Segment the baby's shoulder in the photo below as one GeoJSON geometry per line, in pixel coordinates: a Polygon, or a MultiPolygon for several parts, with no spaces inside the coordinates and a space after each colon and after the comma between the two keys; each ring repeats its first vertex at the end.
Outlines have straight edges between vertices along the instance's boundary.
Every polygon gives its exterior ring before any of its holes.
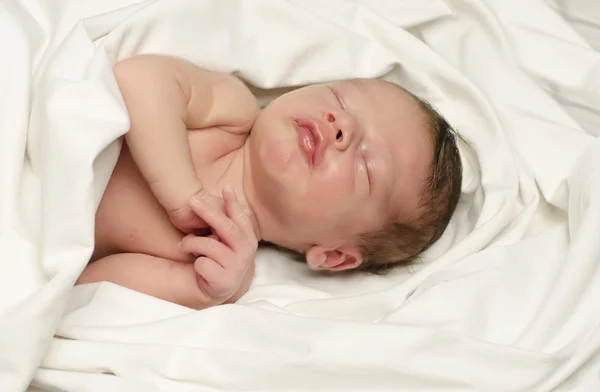
{"type": "Polygon", "coordinates": [[[221,74],[220,77],[215,78],[212,88],[213,94],[213,108],[212,113],[214,123],[220,124],[222,129],[234,133],[248,133],[260,111],[258,101],[246,84],[239,78],[231,74],[221,74]]]}

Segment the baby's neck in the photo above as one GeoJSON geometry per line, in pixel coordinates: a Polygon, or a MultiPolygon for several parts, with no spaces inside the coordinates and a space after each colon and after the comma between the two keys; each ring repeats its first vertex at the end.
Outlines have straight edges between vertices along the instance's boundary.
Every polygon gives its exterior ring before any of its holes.
{"type": "Polygon", "coordinates": [[[243,206],[248,207],[250,218],[253,224],[254,230],[258,240],[262,240],[262,235],[259,224],[260,220],[258,215],[259,211],[254,207],[253,186],[249,167],[247,152],[247,143],[233,153],[233,159],[226,169],[219,181],[218,186],[215,190],[219,196],[224,186],[228,184],[232,186],[236,194],[239,201],[243,206]]]}

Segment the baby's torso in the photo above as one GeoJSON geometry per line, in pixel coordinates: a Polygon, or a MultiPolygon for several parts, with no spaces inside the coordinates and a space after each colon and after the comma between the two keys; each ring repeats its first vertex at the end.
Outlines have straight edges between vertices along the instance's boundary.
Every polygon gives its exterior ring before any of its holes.
{"type": "MultiPolygon", "coordinates": [[[[146,254],[178,261],[192,261],[191,257],[181,253],[177,245],[184,235],[172,225],[165,211],[155,198],[132,158],[125,144],[99,206],[96,216],[95,229],[95,246],[92,261],[112,254],[125,252],[146,254]]],[[[219,181],[229,166],[236,152],[243,146],[246,135],[232,135],[217,129],[189,131],[190,145],[196,171],[207,190],[212,191],[221,185],[219,181]]]]}

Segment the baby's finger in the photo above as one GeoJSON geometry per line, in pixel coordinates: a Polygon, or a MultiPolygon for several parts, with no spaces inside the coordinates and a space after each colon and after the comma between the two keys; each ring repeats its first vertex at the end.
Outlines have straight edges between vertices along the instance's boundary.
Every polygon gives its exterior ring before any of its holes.
{"type": "Polygon", "coordinates": [[[205,257],[198,257],[194,263],[194,269],[197,274],[197,282],[199,287],[208,297],[216,299],[220,297],[221,293],[217,292],[213,286],[213,284],[223,272],[223,268],[212,259],[205,257]]]}
{"type": "Polygon", "coordinates": [[[182,239],[181,246],[181,250],[185,253],[197,256],[205,256],[210,258],[224,268],[228,265],[234,262],[236,258],[230,248],[213,238],[207,237],[187,236],[182,239]]]}
{"type": "Polygon", "coordinates": [[[247,237],[243,230],[230,218],[226,215],[226,211],[218,211],[213,208],[203,199],[191,199],[190,204],[194,210],[213,230],[224,243],[235,249],[241,244],[248,242],[247,237]]]}
{"type": "Polygon", "coordinates": [[[215,261],[207,257],[199,257],[194,264],[194,268],[199,277],[196,279],[201,290],[207,295],[216,299],[229,296],[233,290],[235,290],[235,282],[229,278],[232,274],[226,274],[224,269],[215,261]]]}
{"type": "Polygon", "coordinates": [[[249,212],[243,208],[234,191],[230,186],[226,186],[223,190],[223,198],[225,202],[225,210],[227,214],[244,232],[249,240],[253,242],[257,242],[257,240],[252,223],[249,212]]]}
{"type": "Polygon", "coordinates": [[[217,241],[222,242],[220,238],[217,234],[213,233],[211,234],[206,236],[207,238],[211,238],[217,241]]]}
{"type": "Polygon", "coordinates": [[[223,212],[225,211],[224,202],[223,198],[218,196],[213,195],[209,195],[204,198],[203,198],[215,211],[219,211],[223,212]]]}

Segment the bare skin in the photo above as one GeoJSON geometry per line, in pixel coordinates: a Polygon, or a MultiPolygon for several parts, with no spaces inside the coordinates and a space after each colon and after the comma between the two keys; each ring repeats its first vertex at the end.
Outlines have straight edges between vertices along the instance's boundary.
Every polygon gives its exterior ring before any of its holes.
{"type": "Polygon", "coordinates": [[[310,269],[338,271],[357,267],[363,261],[356,237],[366,230],[377,230],[392,215],[409,217],[418,210],[418,198],[432,154],[422,114],[413,100],[398,89],[377,81],[358,83],[343,82],[305,87],[280,97],[260,113],[250,91],[233,76],[204,70],[178,59],[156,56],[139,56],[116,65],[115,72],[131,118],[131,129],[96,215],[96,246],[92,260],[77,283],[108,281],[172,302],[198,309],[236,301],[247,289],[253,276],[256,247],[259,240],[269,241],[305,253],[310,269]],[[203,237],[186,234],[210,226],[214,235],[203,237]]]}
{"type": "MultiPolygon", "coordinates": [[[[210,119],[200,114],[195,119],[188,115],[187,122],[184,132],[165,132],[162,136],[168,138],[167,142],[155,141],[161,148],[145,151],[139,147],[137,161],[133,156],[130,145],[149,144],[151,129],[140,119],[136,125],[135,112],[145,110],[143,101],[138,109],[134,97],[127,101],[133,129],[129,133],[96,214],[95,249],[90,263],[78,280],[78,284],[100,281],[109,281],[172,302],[198,309],[222,303],[234,302],[247,290],[254,273],[253,259],[246,267],[237,288],[222,294],[208,293],[206,288],[198,284],[199,277],[194,265],[197,257],[193,248],[181,246],[186,234],[199,223],[189,217],[197,215],[190,207],[180,223],[174,215],[183,206],[188,206],[189,198],[201,190],[209,194],[220,195],[228,183],[240,189],[241,181],[231,181],[231,175],[239,172],[241,160],[239,154],[258,111],[256,100],[240,81],[229,75],[206,71],[175,59],[149,57],[136,59],[139,63],[120,71],[120,86],[127,100],[127,89],[142,90],[148,88],[145,80],[133,80],[131,73],[153,61],[161,63],[153,73],[167,73],[183,64],[190,90],[184,98],[189,108],[192,94],[201,95],[197,90],[212,88],[218,101],[216,111],[210,103],[198,102],[192,103],[191,110],[195,113],[206,111],[216,112],[218,117],[210,119]],[[146,165],[146,176],[140,169],[145,163],[160,163],[154,167],[146,165]],[[151,178],[168,178],[169,182],[147,181],[151,178]],[[180,146],[170,149],[165,146],[179,142],[180,146]],[[163,191],[160,187],[176,190],[171,194],[163,191]],[[237,99],[222,99],[220,95],[233,96],[237,99]],[[234,113],[234,117],[223,116],[223,112],[234,113]],[[140,129],[136,135],[133,127],[137,125],[140,129]],[[180,139],[185,136],[185,145],[180,139]]],[[[160,111],[158,116],[148,116],[148,122],[164,124],[163,128],[174,128],[171,113],[160,111]]],[[[145,91],[140,93],[163,95],[162,91],[145,91]]],[[[211,201],[221,212],[225,207],[211,201]]]]}

